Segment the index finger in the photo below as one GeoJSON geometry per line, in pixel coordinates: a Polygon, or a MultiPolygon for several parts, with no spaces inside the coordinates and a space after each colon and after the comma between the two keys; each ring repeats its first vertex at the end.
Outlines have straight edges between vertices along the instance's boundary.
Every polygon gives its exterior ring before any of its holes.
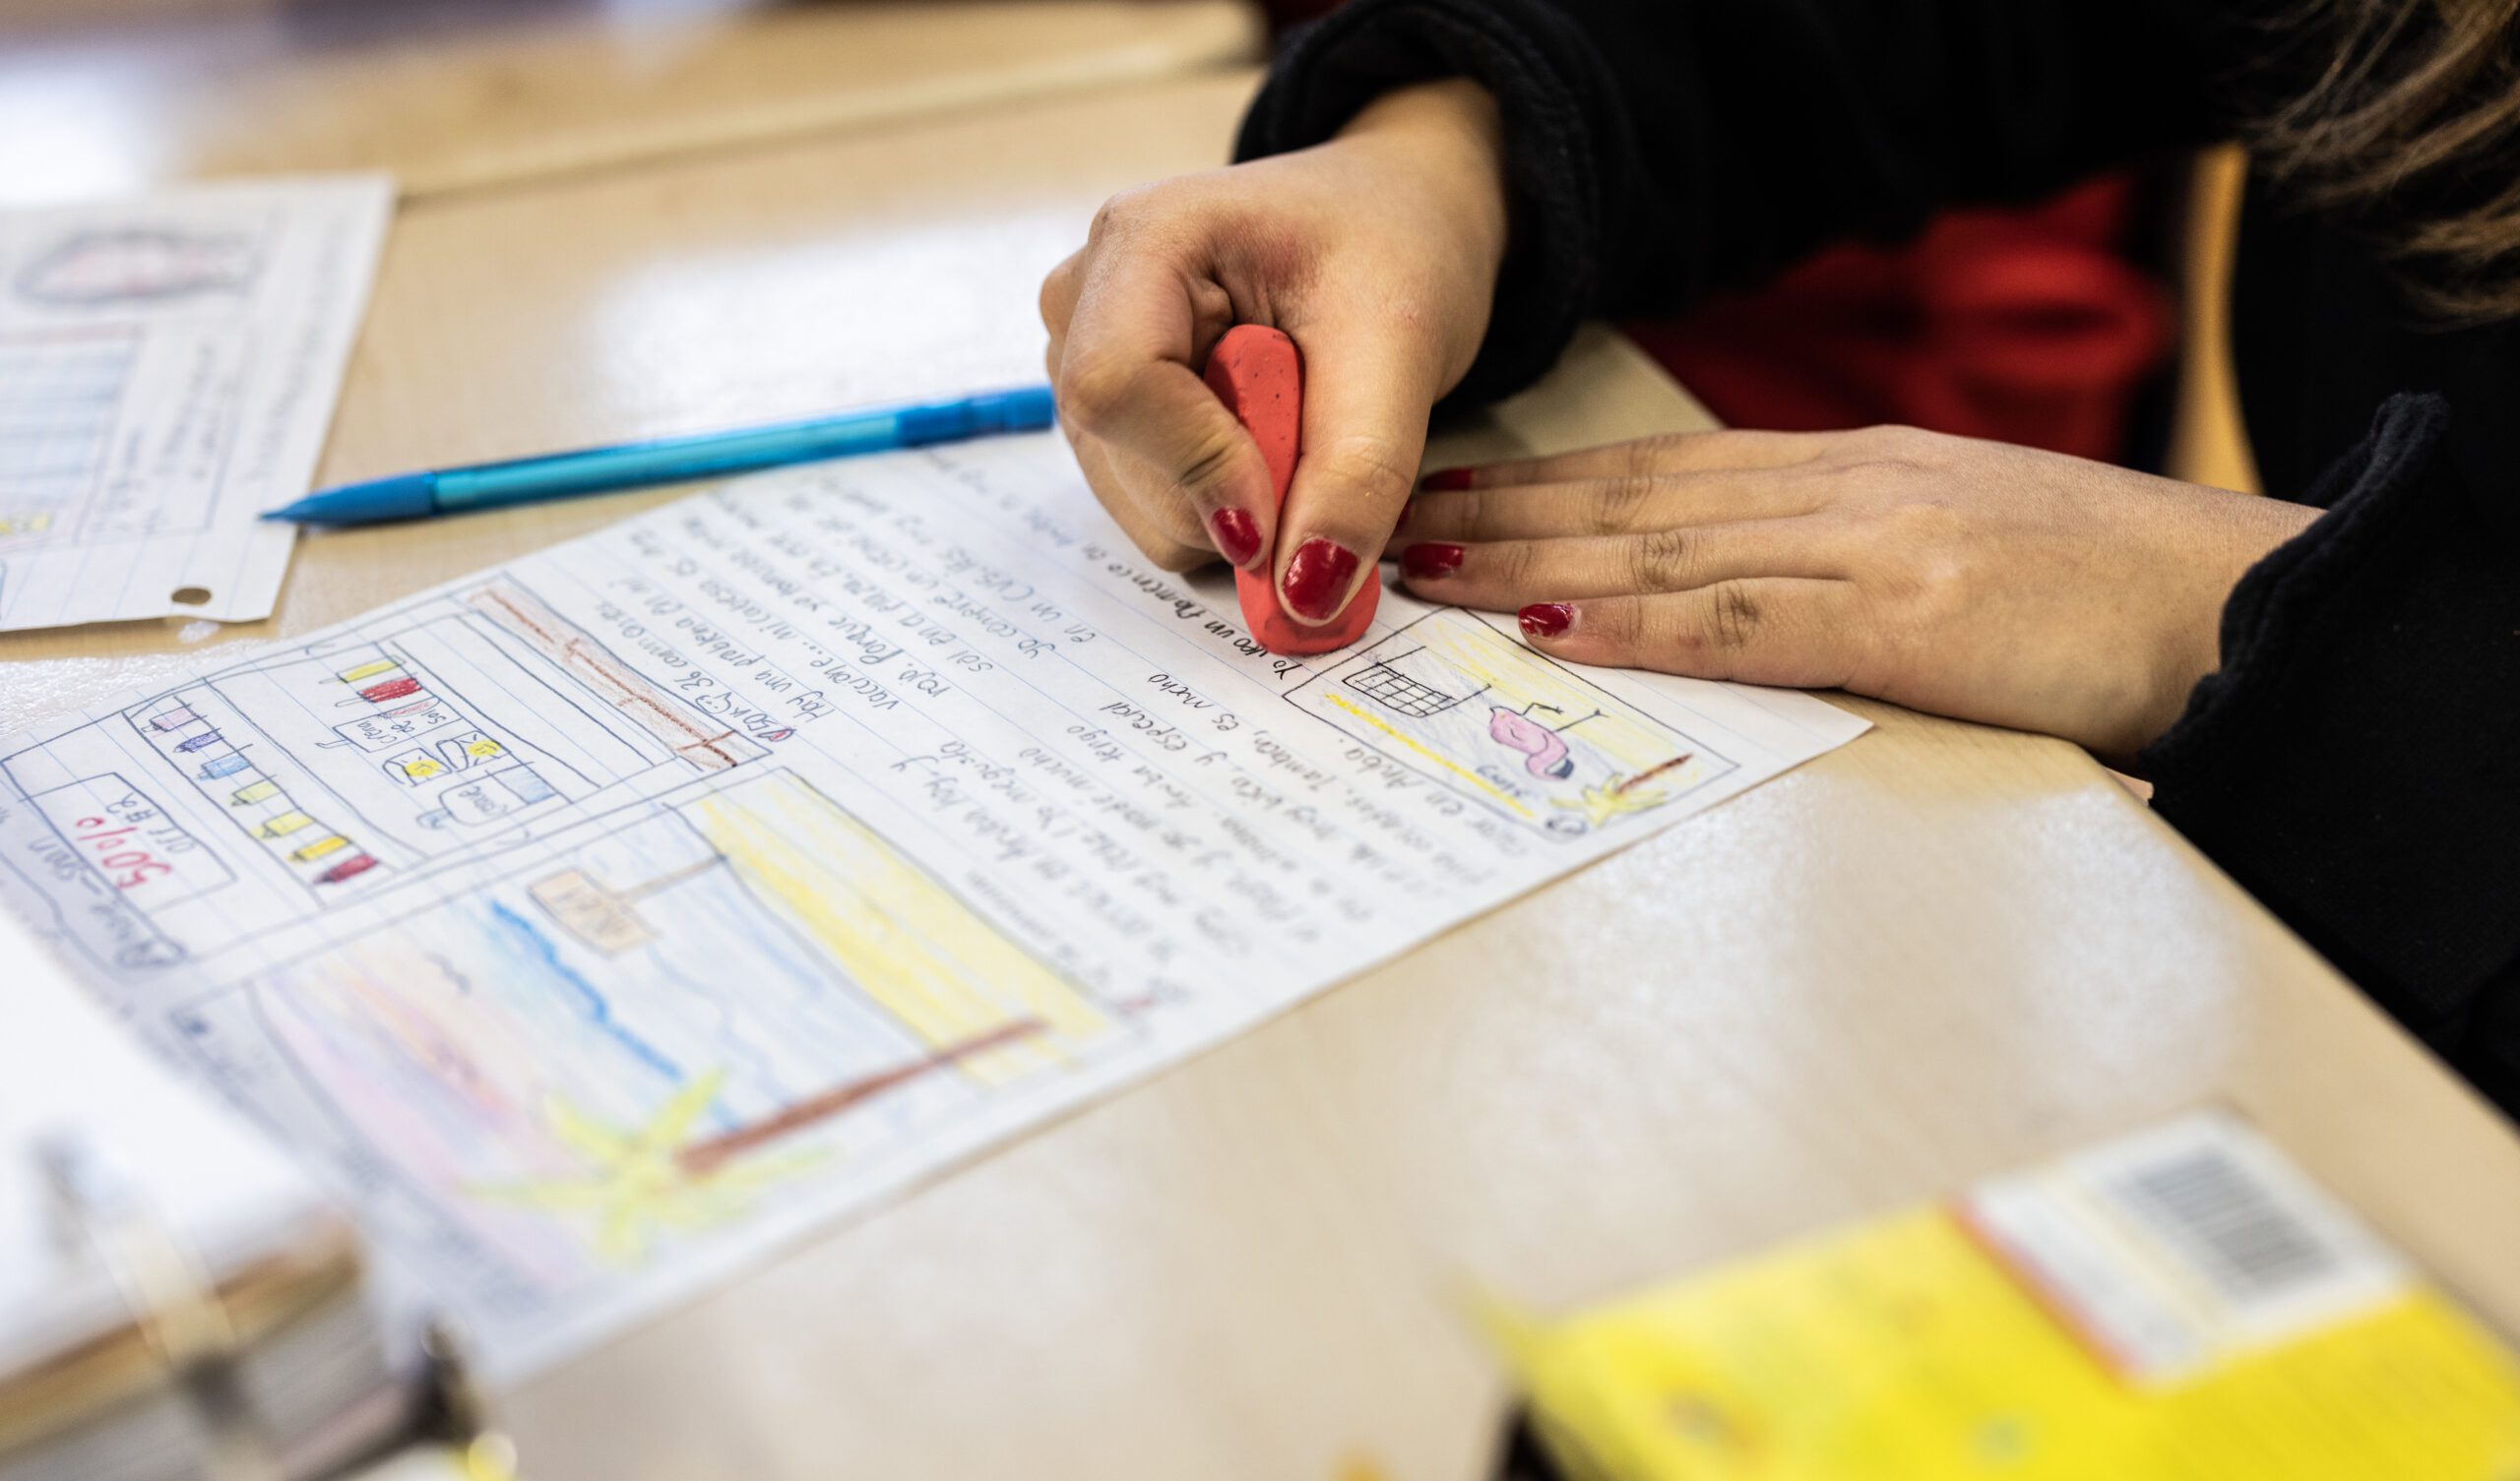
{"type": "Polygon", "coordinates": [[[1230,322],[1231,305],[1223,288],[1149,251],[1115,250],[1102,254],[1086,272],[1067,329],[1054,384],[1061,411],[1079,428],[1140,462],[1188,502],[1228,563],[1249,570],[1266,555],[1277,520],[1272,484],[1259,449],[1204,383],[1195,365],[1230,322]]]}

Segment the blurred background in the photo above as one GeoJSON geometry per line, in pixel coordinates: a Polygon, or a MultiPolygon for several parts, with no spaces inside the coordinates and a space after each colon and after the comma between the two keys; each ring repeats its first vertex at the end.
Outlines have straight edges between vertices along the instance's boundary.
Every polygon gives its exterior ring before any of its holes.
{"type": "MultiPolygon", "coordinates": [[[[409,199],[1139,80],[1163,73],[1257,64],[1274,35],[1335,7],[1336,0],[1167,0],[1089,5],[1059,0],[0,0],[0,206],[74,198],[198,175],[353,167],[391,167],[409,199]]],[[[2185,169],[2099,177],[2029,211],[1955,211],[1906,246],[1830,248],[1764,291],[1708,305],[1683,320],[1628,325],[1629,332],[1728,422],[1813,430],[1893,420],[2118,461],[2221,486],[2255,487],[2230,389],[2220,314],[2239,181],[2236,156],[2207,155],[2185,169]]]]}

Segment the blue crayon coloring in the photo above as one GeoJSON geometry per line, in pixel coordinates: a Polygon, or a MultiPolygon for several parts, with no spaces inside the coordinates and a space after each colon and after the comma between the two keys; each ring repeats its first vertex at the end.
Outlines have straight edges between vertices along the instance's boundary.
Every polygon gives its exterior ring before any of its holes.
{"type": "Polygon", "coordinates": [[[249,759],[239,753],[213,759],[201,768],[200,774],[203,779],[216,779],[231,775],[246,770],[250,765],[249,759]]]}
{"type": "Polygon", "coordinates": [[[517,767],[493,774],[521,801],[529,805],[537,803],[557,795],[556,791],[531,768],[517,767]]]}
{"type": "Polygon", "coordinates": [[[174,749],[178,752],[188,753],[205,749],[221,741],[220,733],[214,729],[202,735],[189,738],[177,744],[174,749]]]}

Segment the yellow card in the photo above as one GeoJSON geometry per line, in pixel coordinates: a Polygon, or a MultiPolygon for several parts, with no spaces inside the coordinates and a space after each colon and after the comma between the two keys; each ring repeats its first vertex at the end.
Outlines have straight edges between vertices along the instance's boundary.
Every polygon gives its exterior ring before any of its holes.
{"type": "Polygon", "coordinates": [[[1549,1326],[1523,1326],[1509,1334],[1543,1441],[1569,1476],[1671,1481],[2127,1481],[2281,1477],[2291,1481],[2520,1481],[2520,1367],[2476,1325],[2236,1119],[2208,1113],[2024,1174],[1982,1183],[1953,1201],[1800,1244],[1549,1326]]]}

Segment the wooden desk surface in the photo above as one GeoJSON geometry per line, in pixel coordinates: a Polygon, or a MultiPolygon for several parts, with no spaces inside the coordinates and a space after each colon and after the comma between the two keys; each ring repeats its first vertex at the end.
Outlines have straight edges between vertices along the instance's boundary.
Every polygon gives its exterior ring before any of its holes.
{"type": "MultiPolygon", "coordinates": [[[[1411,1479],[1483,1475],[1502,1388],[1457,1301],[1470,1280],[1545,1308],[1595,1298],[2215,1100],[2236,1106],[2507,1332],[2520,1329],[2520,1139],[2080,753],[2064,744],[1859,706],[1880,727],[1849,747],[1431,943],[1216,1051],[1035,1135],[524,1387],[505,1405],[536,1481],[925,1475],[1328,1477],[1358,1456],[1411,1479]]],[[[400,221],[326,464],[327,476],[805,408],[902,377],[951,378],[1032,352],[1032,281],[1109,189],[1219,157],[1249,78],[1168,84],[858,140],[831,140],[420,207],[400,221]],[[942,286],[886,301],[883,285],[943,262],[942,286]]],[[[301,552],[275,632],[298,632],[653,503],[650,494],[316,540],[301,552]]],[[[1548,383],[1437,447],[1443,461],[1700,424],[1702,413],[1617,339],[1593,336],[1548,383]]],[[[3,720],[180,662],[176,630],[150,626],[15,639],[3,720]]]]}
{"type": "Polygon", "coordinates": [[[1264,27],[1252,0],[861,0],[815,4],[716,0],[266,0],[178,13],[115,11],[76,21],[60,12],[13,23],[0,11],[0,205],[211,174],[360,168],[392,169],[408,197],[487,186],[801,134],[861,128],[1250,62],[1259,58],[1264,27]]]}

